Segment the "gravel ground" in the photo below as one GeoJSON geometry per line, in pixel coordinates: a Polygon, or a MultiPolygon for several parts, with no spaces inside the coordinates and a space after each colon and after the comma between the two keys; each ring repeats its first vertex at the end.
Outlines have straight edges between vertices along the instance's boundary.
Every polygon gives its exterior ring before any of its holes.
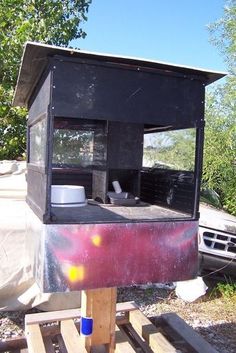
{"type": "Polygon", "coordinates": [[[176,297],[174,289],[155,288],[155,286],[151,286],[145,289],[143,287],[123,288],[118,291],[119,295],[118,296],[119,301],[130,301],[134,300],[145,315],[149,317],[154,317],[165,313],[174,312],[178,315],[197,332],[201,335],[220,353],[236,353],[236,298],[230,299],[217,298],[207,294],[196,301],[192,303],[187,303],[176,297]]]}
{"type": "MultiPolygon", "coordinates": [[[[236,353],[236,299],[231,299],[215,298],[208,294],[193,303],[187,303],[176,297],[175,292],[171,286],[163,288],[153,285],[151,286],[138,286],[118,289],[118,302],[129,301],[135,301],[141,310],[146,316],[151,317],[157,316],[164,313],[170,312],[174,312],[181,317],[200,334],[216,349],[221,353],[236,353]]],[[[5,339],[19,335],[23,335],[24,319],[26,312],[0,312],[0,339],[5,339]]],[[[37,312],[36,308],[26,313],[37,312]]]]}

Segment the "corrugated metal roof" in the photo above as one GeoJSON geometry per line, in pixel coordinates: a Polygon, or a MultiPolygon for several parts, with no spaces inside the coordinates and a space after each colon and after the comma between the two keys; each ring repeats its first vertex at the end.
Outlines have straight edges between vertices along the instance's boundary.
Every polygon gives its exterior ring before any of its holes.
{"type": "Polygon", "coordinates": [[[173,64],[144,59],[131,57],[118,56],[109,54],[90,52],[73,49],[54,46],[32,42],[27,42],[25,45],[20,68],[13,101],[13,106],[26,106],[33,90],[37,83],[48,62],[48,58],[57,55],[86,59],[94,59],[98,61],[117,63],[151,68],[176,73],[201,76],[207,85],[225,76],[227,73],[222,72],[208,71],[201,69],[191,67],[181,66],[173,64]]]}

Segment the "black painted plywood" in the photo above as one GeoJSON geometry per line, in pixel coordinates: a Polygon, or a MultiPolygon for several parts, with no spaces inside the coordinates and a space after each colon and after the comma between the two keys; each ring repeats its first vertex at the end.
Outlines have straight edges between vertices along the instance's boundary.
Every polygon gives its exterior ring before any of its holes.
{"type": "Polygon", "coordinates": [[[202,80],[193,80],[192,77],[180,75],[170,75],[170,73],[161,73],[143,70],[134,70],[129,68],[116,66],[109,67],[77,62],[55,60],[54,69],[53,111],[54,116],[63,116],[76,118],[97,119],[144,124],[148,124],[184,126],[194,127],[196,122],[203,118],[204,110],[204,86],[202,80]]]}
{"type": "Polygon", "coordinates": [[[42,114],[47,113],[49,104],[50,104],[51,92],[51,72],[49,72],[46,76],[41,79],[38,86],[37,87],[37,92],[35,92],[35,96],[32,100],[31,105],[29,111],[29,116],[28,123],[31,124],[41,116],[42,114]]]}

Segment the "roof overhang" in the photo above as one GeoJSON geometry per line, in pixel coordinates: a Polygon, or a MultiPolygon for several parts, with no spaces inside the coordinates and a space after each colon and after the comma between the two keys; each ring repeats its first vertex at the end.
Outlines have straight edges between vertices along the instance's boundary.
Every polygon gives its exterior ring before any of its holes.
{"type": "Polygon", "coordinates": [[[228,74],[223,72],[208,71],[196,68],[176,65],[168,63],[149,60],[131,57],[126,57],[83,51],[75,49],[54,46],[32,42],[26,42],[23,54],[19,73],[13,101],[13,106],[27,106],[28,101],[37,83],[48,63],[48,58],[58,55],[68,57],[87,59],[92,59],[103,62],[107,62],[120,63],[130,65],[142,66],[165,71],[197,76],[202,77],[206,85],[210,84],[228,74]]]}

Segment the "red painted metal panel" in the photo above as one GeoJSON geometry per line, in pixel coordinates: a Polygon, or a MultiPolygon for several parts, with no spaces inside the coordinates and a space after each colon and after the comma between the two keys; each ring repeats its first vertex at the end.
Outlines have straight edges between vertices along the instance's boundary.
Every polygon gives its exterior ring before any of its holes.
{"type": "Polygon", "coordinates": [[[196,276],[198,263],[198,246],[197,242],[198,222],[194,221],[164,222],[121,224],[53,225],[46,226],[46,256],[44,276],[44,291],[73,290],[129,285],[135,284],[173,281],[190,279],[196,276]]]}

